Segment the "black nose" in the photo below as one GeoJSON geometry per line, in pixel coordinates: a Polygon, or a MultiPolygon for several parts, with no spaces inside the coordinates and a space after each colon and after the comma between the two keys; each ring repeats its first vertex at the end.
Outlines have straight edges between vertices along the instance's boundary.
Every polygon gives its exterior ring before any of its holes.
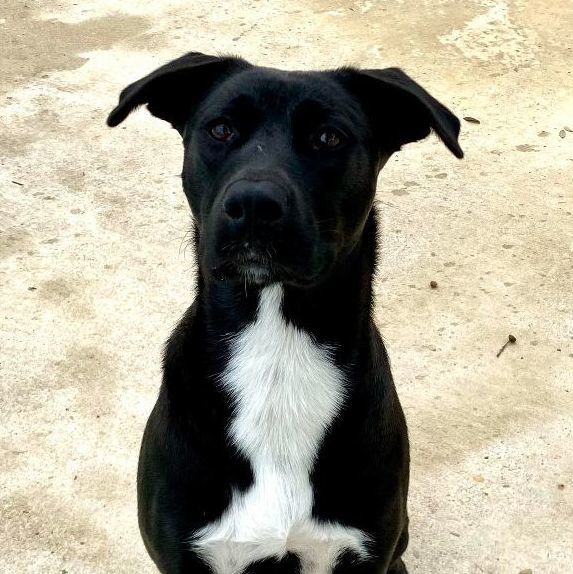
{"type": "Polygon", "coordinates": [[[286,208],[286,198],[283,189],[275,183],[268,181],[237,180],[230,185],[227,189],[223,205],[224,213],[235,223],[250,224],[264,223],[269,224],[278,222],[284,217],[286,208]]]}

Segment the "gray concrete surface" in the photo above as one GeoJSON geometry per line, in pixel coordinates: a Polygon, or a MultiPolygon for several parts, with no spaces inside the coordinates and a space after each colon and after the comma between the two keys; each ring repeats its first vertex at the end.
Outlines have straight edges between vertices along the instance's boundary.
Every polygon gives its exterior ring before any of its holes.
{"type": "Polygon", "coordinates": [[[573,207],[573,9],[570,0],[307,1],[249,0],[206,1],[12,0],[0,5],[0,226],[1,232],[0,573],[153,573],[138,535],[134,492],[135,469],[141,432],[159,385],[161,344],[191,298],[192,260],[188,246],[190,218],[179,184],[181,149],[177,134],[140,111],[118,130],[108,130],[103,122],[123,85],[187,50],[236,52],[259,63],[293,68],[326,67],[349,63],[373,66],[401,65],[461,116],[475,116],[481,124],[463,123],[464,162],[456,161],[433,137],[394,156],[380,178],[378,204],[383,229],[376,315],[388,345],[397,382],[408,419],[412,441],[411,542],[407,557],[411,573],[567,574],[573,572],[573,310],[572,287],[573,207]],[[510,332],[518,338],[498,359],[495,354],[510,332]]]}

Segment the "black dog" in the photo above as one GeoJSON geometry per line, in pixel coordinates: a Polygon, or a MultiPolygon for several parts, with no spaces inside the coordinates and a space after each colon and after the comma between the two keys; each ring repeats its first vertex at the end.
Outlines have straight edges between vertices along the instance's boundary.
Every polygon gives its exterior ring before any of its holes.
{"type": "Polygon", "coordinates": [[[409,448],[404,416],[396,394],[384,345],[371,317],[376,245],[376,219],[372,208],[378,173],[390,156],[404,144],[426,137],[432,128],[456,157],[463,155],[457,141],[460,121],[399,69],[359,70],[348,68],[322,72],[290,72],[254,66],[241,59],[189,53],[125,88],[107,123],[116,126],[136,107],[145,103],[152,114],[173,124],[184,141],[183,187],[194,216],[199,269],[196,299],[170,338],[165,351],[163,384],[143,437],[138,476],[139,524],[148,551],[162,573],[267,574],[406,573],[401,557],[408,543],[407,495],[409,472],[409,448]]]}

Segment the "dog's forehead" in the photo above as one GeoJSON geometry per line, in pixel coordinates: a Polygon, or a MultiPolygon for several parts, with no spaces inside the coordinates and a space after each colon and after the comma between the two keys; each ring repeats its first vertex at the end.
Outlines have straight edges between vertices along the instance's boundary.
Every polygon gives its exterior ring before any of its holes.
{"type": "Polygon", "coordinates": [[[357,105],[350,93],[337,80],[334,72],[308,71],[285,71],[272,68],[254,67],[234,75],[224,81],[214,90],[209,99],[211,104],[224,106],[239,99],[243,101],[247,100],[255,107],[265,109],[273,108],[284,111],[294,108],[304,102],[313,101],[328,109],[350,113],[357,113],[357,105]]]}

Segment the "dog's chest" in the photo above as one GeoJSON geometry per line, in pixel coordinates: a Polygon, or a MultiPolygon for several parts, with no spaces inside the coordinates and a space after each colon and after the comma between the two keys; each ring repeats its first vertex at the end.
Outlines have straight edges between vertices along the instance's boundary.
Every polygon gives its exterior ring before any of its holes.
{"type": "Polygon", "coordinates": [[[324,435],[344,401],[344,380],[341,372],[333,362],[327,350],[316,344],[308,334],[285,322],[281,313],[282,287],[274,284],[262,291],[256,320],[245,328],[233,342],[231,358],[222,379],[223,386],[234,399],[236,410],[229,432],[231,440],[250,461],[254,475],[254,483],[245,493],[235,492],[229,506],[219,520],[206,526],[193,537],[193,547],[210,565],[216,574],[238,574],[251,562],[270,557],[282,558],[290,551],[299,556],[303,574],[328,574],[342,551],[349,549],[364,557],[366,537],[361,531],[334,523],[318,523],[311,515],[313,500],[310,473],[324,435]]]}

